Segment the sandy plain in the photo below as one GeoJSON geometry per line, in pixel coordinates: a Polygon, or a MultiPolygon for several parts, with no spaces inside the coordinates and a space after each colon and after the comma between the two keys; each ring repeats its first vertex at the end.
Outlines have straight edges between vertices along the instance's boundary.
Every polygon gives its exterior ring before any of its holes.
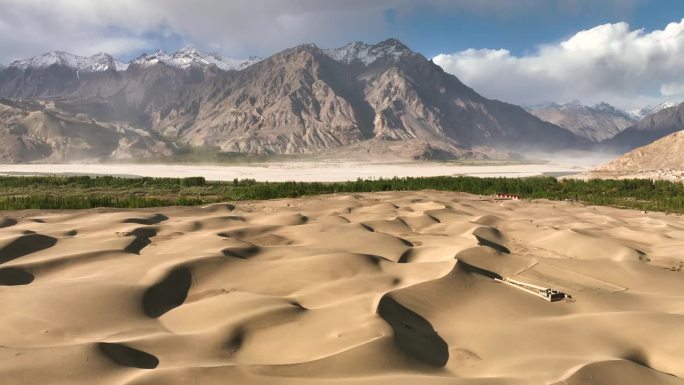
{"type": "Polygon", "coordinates": [[[593,163],[576,165],[566,161],[554,162],[544,164],[475,164],[471,165],[455,163],[423,162],[385,163],[345,162],[304,162],[260,163],[241,165],[146,164],[6,164],[0,165],[0,175],[46,175],[57,174],[162,177],[180,178],[194,176],[202,176],[209,180],[230,181],[235,178],[242,179],[250,178],[259,181],[281,182],[286,181],[317,182],[333,182],[376,178],[447,176],[463,175],[485,177],[521,177],[547,174],[554,175],[576,174],[589,170],[599,163],[593,163]]]}
{"type": "Polygon", "coordinates": [[[684,384],[684,219],[679,216],[548,201],[501,201],[486,197],[456,193],[423,191],[417,192],[335,195],[195,207],[135,210],[31,211],[4,212],[0,227],[0,384],[212,385],[217,384],[346,384],[629,385],[684,384]],[[553,303],[491,279],[499,275],[567,292],[572,298],[553,303]]]}

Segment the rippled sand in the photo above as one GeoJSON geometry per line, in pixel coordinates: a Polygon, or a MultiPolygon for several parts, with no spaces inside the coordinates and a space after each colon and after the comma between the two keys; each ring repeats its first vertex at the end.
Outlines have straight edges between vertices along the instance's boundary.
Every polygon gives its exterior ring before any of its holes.
{"type": "Polygon", "coordinates": [[[498,201],[472,195],[440,192],[407,192],[328,196],[186,208],[129,211],[93,210],[62,212],[4,212],[0,228],[0,384],[184,384],[582,384],[684,384],[684,272],[684,219],[678,216],[544,201],[528,202],[498,201]],[[572,298],[553,303],[491,279],[497,275],[567,292],[572,298]]]}

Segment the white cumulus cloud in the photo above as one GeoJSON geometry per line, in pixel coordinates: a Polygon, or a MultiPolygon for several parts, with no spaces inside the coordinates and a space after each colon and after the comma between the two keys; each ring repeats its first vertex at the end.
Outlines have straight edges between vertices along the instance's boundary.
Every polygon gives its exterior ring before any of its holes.
{"type": "Polygon", "coordinates": [[[684,20],[668,24],[663,30],[646,31],[642,29],[631,29],[627,23],[604,24],[577,33],[568,39],[559,43],[539,46],[534,53],[526,55],[515,55],[504,49],[470,49],[450,54],[440,54],[433,58],[434,62],[458,77],[464,82],[486,96],[520,104],[528,104],[546,101],[557,101],[561,102],[577,99],[590,103],[605,101],[629,109],[667,99],[684,99],[684,20]]]}
{"type": "Polygon", "coordinates": [[[357,40],[373,42],[394,36],[395,30],[387,15],[392,14],[399,24],[416,14],[428,10],[441,14],[476,14],[489,16],[494,20],[511,17],[524,18],[531,12],[540,15],[578,14],[584,11],[619,12],[632,9],[638,0],[505,0],[215,0],[0,0],[0,63],[7,63],[15,59],[30,57],[51,50],[64,50],[75,54],[86,55],[104,50],[115,55],[136,55],[142,50],[156,49],[161,45],[193,45],[199,48],[209,48],[231,56],[243,56],[249,54],[268,55],[285,48],[304,43],[316,43],[325,47],[334,47],[357,40]]]}

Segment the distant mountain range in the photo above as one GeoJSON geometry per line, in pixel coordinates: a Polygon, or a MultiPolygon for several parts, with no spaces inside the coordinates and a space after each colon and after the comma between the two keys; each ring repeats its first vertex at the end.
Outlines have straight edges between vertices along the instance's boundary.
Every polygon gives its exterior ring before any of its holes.
{"type": "Polygon", "coordinates": [[[628,113],[606,103],[600,103],[593,106],[587,106],[576,100],[566,104],[546,103],[538,105],[528,106],[526,108],[529,112],[543,120],[555,124],[568,130],[579,136],[584,137],[595,142],[600,142],[611,138],[626,128],[636,123],[637,119],[628,113]]]}
{"type": "Polygon", "coordinates": [[[675,132],[684,130],[684,103],[678,105],[664,108],[657,112],[647,115],[637,123],[627,128],[610,139],[602,143],[602,147],[621,152],[625,152],[646,145],[675,132]]]}
{"type": "MultiPolygon", "coordinates": [[[[124,137],[145,149],[129,156],[142,156],[172,151],[178,143],[201,147],[213,147],[229,152],[268,154],[288,154],[361,151],[367,156],[389,152],[396,156],[415,159],[506,156],[514,152],[590,148],[590,140],[535,117],[520,107],[483,97],[432,62],[395,39],[389,39],[377,44],[352,43],[338,49],[321,49],[313,45],[303,45],[285,50],[265,59],[236,60],[189,49],[170,54],[161,51],[139,57],[126,65],[103,53],[87,58],[56,52],[14,63],[0,70],[0,96],[7,99],[6,104],[20,110],[28,108],[15,100],[39,100],[53,112],[42,112],[48,120],[58,113],[60,127],[71,126],[70,118],[87,120],[98,126],[128,128],[147,135],[144,144],[127,133],[124,137]]],[[[51,141],[33,127],[34,121],[18,118],[0,128],[12,133],[10,141],[32,143],[16,155],[0,155],[1,161],[46,161],[121,156],[130,147],[104,147],[107,151],[68,151],[56,144],[61,143],[70,148],[96,148],[94,142],[63,139],[51,141]],[[31,153],[30,148],[41,148],[40,157],[31,153]]],[[[77,137],[90,128],[78,125],[82,129],[62,130],[60,135],[77,137]]]]}
{"type": "Polygon", "coordinates": [[[41,70],[53,66],[60,66],[84,72],[100,72],[110,70],[120,71],[127,69],[127,64],[116,60],[111,55],[104,53],[99,53],[90,57],[85,57],[74,55],[60,51],[53,51],[43,55],[23,60],[13,61],[8,67],[11,69],[24,70],[41,70]]]}
{"type": "Polygon", "coordinates": [[[247,59],[236,59],[224,57],[215,53],[205,53],[193,48],[187,47],[175,53],[168,54],[162,50],[157,51],[152,54],[141,56],[129,63],[140,66],[147,66],[161,63],[178,68],[187,69],[197,67],[201,68],[213,65],[222,70],[240,70],[249,67],[249,66],[262,60],[261,58],[255,57],[251,57],[247,59]]]}
{"type": "Polygon", "coordinates": [[[670,101],[666,101],[654,106],[646,106],[639,109],[629,111],[630,114],[637,119],[642,119],[649,115],[659,112],[666,109],[672,108],[678,106],[681,102],[670,101]]]}
{"type": "Polygon", "coordinates": [[[352,43],[336,49],[324,49],[308,44],[285,50],[267,58],[233,59],[187,47],[172,54],[160,50],[123,63],[104,53],[85,58],[58,51],[0,66],[0,161],[9,162],[74,160],[169,155],[184,146],[211,147],[227,152],[263,154],[328,153],[359,159],[386,158],[425,159],[484,158],[504,158],[526,153],[575,149],[599,149],[616,152],[627,151],[684,128],[680,105],[664,104],[628,113],[603,102],[589,107],[577,101],[566,104],[547,103],[524,108],[483,97],[438,66],[393,38],[376,44],[352,43]]]}

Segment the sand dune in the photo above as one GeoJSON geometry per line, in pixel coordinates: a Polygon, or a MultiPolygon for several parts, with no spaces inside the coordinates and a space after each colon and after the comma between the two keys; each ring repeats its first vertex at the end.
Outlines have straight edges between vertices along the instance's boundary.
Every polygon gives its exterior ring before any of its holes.
{"type": "Polygon", "coordinates": [[[399,193],[347,194],[199,207],[134,210],[32,211],[4,212],[0,226],[0,385],[47,384],[177,385],[195,384],[352,384],[625,385],[684,384],[684,247],[684,219],[678,216],[547,201],[497,201],[486,197],[444,192],[405,192],[399,193]],[[562,291],[572,297],[552,303],[494,279],[505,277],[562,291]]]}

